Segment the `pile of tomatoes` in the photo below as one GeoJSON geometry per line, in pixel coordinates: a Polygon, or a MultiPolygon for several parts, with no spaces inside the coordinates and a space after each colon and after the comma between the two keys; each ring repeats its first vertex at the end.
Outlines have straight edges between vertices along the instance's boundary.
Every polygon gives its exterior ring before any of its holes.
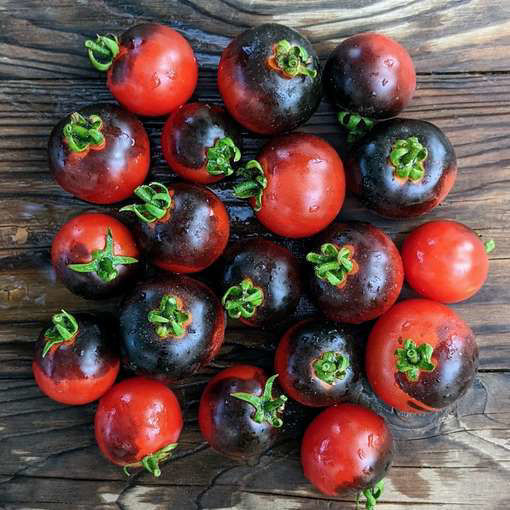
{"type": "Polygon", "coordinates": [[[81,200],[103,205],[125,201],[114,216],[98,212],[83,213],[64,224],[53,240],[51,258],[59,280],[71,291],[89,300],[123,295],[117,319],[63,310],[55,314],[35,345],[34,376],[43,393],[60,402],[77,406],[99,399],[94,428],[101,453],[126,471],[141,466],[159,477],[162,464],[176,449],[183,424],[180,404],[170,386],[206,366],[221,350],[228,319],[250,327],[273,328],[290,318],[306,288],[323,315],[293,324],[284,334],[276,350],[273,376],[254,366],[239,363],[216,374],[204,389],[197,414],[203,438],[219,453],[241,461],[261,455],[280,438],[288,400],[323,410],[309,425],[302,440],[301,458],[305,476],[324,494],[335,495],[352,488],[366,496],[366,509],[372,509],[382,492],[382,481],[392,462],[393,442],[390,428],[376,412],[355,403],[357,388],[365,376],[375,395],[390,407],[405,413],[435,412],[452,404],[467,391],[478,369],[478,349],[471,328],[445,304],[470,299],[486,282],[491,241],[484,244],[470,228],[450,220],[427,221],[410,233],[399,250],[385,232],[368,223],[334,221],[343,206],[346,186],[376,213],[393,219],[420,216],[439,204],[453,187],[457,169],[454,148],[440,128],[421,120],[395,118],[412,99],[417,81],[411,57],[399,43],[382,35],[367,32],[344,40],[332,53],[323,70],[309,40],[283,25],[267,24],[244,31],[224,49],[218,68],[218,86],[225,106],[188,101],[196,87],[198,68],[191,46],[177,31],[157,23],[134,26],[119,36],[101,36],[85,43],[93,66],[107,73],[107,85],[122,107],[98,103],[69,114],[54,128],[49,141],[49,166],[58,184],[81,200]],[[220,198],[204,185],[231,177],[233,195],[248,200],[261,224],[274,234],[290,238],[312,238],[303,264],[283,244],[260,238],[229,243],[229,214],[220,198]],[[311,118],[324,90],[336,108],[350,146],[345,162],[326,140],[311,134],[290,132],[311,118]],[[168,116],[162,132],[162,150],[170,169],[184,179],[181,183],[146,182],[150,164],[149,137],[137,116],[168,116]],[[241,127],[271,137],[256,159],[242,162],[241,127]],[[214,290],[191,275],[214,265],[216,272],[214,290]],[[405,279],[421,297],[397,302],[405,279]],[[357,324],[374,321],[367,343],[357,324]],[[144,261],[158,270],[149,278],[142,276],[144,261]],[[129,376],[115,384],[120,369],[129,376]]]}

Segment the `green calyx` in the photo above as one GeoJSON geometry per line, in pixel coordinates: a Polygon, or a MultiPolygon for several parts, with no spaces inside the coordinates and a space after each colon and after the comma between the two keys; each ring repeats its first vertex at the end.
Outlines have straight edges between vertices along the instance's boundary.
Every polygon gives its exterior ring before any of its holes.
{"type": "Polygon", "coordinates": [[[112,65],[113,61],[120,51],[118,38],[114,35],[110,36],[105,36],[97,35],[96,40],[88,40],[84,43],[88,51],[88,56],[91,63],[97,70],[104,72],[108,70],[112,65]]]}
{"type": "Polygon", "coordinates": [[[403,348],[399,348],[395,350],[396,362],[396,367],[399,372],[405,373],[410,382],[414,382],[418,380],[421,370],[429,372],[433,371],[435,369],[435,365],[431,359],[433,351],[433,347],[426,343],[424,343],[417,347],[412,339],[405,339],[403,348]]]}
{"type": "Polygon", "coordinates": [[[366,117],[346,111],[338,112],[337,118],[342,127],[348,131],[348,135],[347,140],[350,145],[365,135],[369,131],[371,130],[374,124],[374,121],[366,117]]]}
{"type": "Polygon", "coordinates": [[[325,352],[313,364],[314,373],[316,377],[329,384],[334,384],[337,380],[341,380],[345,377],[347,368],[349,367],[349,359],[340,353],[336,352],[325,352]]]}
{"type": "Polygon", "coordinates": [[[484,247],[487,254],[491,253],[496,248],[496,244],[494,240],[492,238],[484,243],[484,247]]]}
{"type": "Polygon", "coordinates": [[[282,412],[283,412],[287,398],[284,394],[276,398],[273,398],[272,393],[273,382],[279,376],[276,374],[267,379],[262,396],[257,396],[250,393],[239,392],[230,394],[234,397],[247,402],[253,406],[255,410],[255,412],[252,418],[255,422],[260,424],[265,422],[279,429],[283,424],[283,420],[277,415],[282,412]]]}
{"type": "Polygon", "coordinates": [[[250,278],[244,278],[240,284],[229,288],[224,295],[222,299],[222,303],[229,316],[234,319],[242,318],[247,319],[253,317],[257,309],[263,302],[264,298],[264,294],[261,288],[255,286],[250,278]]]}
{"type": "Polygon", "coordinates": [[[177,443],[172,443],[153,453],[144,457],[140,462],[125,465],[123,468],[124,473],[128,476],[131,476],[127,468],[136,467],[143,467],[153,475],[153,476],[158,477],[161,475],[161,471],[159,463],[167,460],[171,455],[173,450],[178,446],[177,443]]]}
{"type": "Polygon", "coordinates": [[[280,71],[284,73],[287,76],[292,78],[300,75],[307,76],[313,79],[317,76],[317,70],[308,68],[311,63],[311,59],[309,56],[307,51],[302,46],[292,45],[286,40],[281,40],[276,45],[274,51],[274,62],[280,71]]]}
{"type": "Polygon", "coordinates": [[[171,197],[167,187],[158,182],[153,182],[147,185],[141,185],[134,190],[134,194],[144,202],[143,204],[133,204],[121,208],[119,212],[133,212],[142,221],[146,223],[151,223],[161,219],[166,215],[171,206],[171,197]]]}
{"type": "Polygon", "coordinates": [[[103,124],[102,119],[97,115],[92,115],[85,117],[77,112],[70,114],[70,120],[63,128],[62,132],[67,145],[72,152],[82,152],[86,150],[91,146],[100,146],[106,141],[101,131],[103,124]]]}
{"type": "Polygon", "coordinates": [[[363,494],[366,500],[365,505],[365,510],[374,510],[376,506],[378,500],[381,496],[383,492],[384,488],[384,480],[380,480],[374,487],[358,492],[356,499],[356,510],[360,509],[359,508],[359,504],[360,494],[363,494]]]}
{"type": "Polygon", "coordinates": [[[243,181],[234,187],[234,195],[239,198],[244,199],[255,198],[255,203],[254,210],[258,212],[261,208],[262,193],[267,186],[267,179],[261,166],[257,160],[251,160],[243,167],[238,170],[238,174],[243,178],[243,181]]]}
{"type": "Polygon", "coordinates": [[[417,137],[408,137],[410,138],[397,140],[393,145],[389,157],[390,161],[394,168],[395,174],[397,177],[415,182],[421,180],[424,176],[425,172],[423,164],[428,156],[428,150],[419,141],[417,137]]]}
{"type": "Polygon", "coordinates": [[[190,314],[182,310],[182,306],[174,296],[166,294],[161,298],[159,309],[151,310],[148,314],[148,321],[155,326],[156,333],[159,337],[164,338],[171,336],[175,337],[179,337],[183,335],[185,331],[184,325],[190,320],[190,314]]]}
{"type": "Polygon", "coordinates": [[[343,284],[348,276],[354,269],[351,250],[345,246],[341,248],[331,243],[323,243],[320,248],[320,253],[311,252],[306,255],[306,260],[314,265],[314,270],[317,277],[322,280],[328,281],[331,285],[336,286],[343,284]]]}
{"type": "Polygon", "coordinates": [[[241,151],[230,137],[225,137],[217,140],[213,147],[209,148],[207,152],[207,170],[209,174],[214,176],[219,175],[229,176],[233,174],[234,170],[231,165],[239,161],[241,157],[241,151]]]}
{"type": "Polygon", "coordinates": [[[111,231],[109,228],[105,237],[105,249],[93,251],[91,255],[93,259],[89,262],[80,264],[71,264],[67,266],[71,270],[82,273],[91,272],[95,272],[100,279],[106,283],[110,282],[118,276],[119,272],[116,266],[133,264],[139,262],[136,258],[125,256],[118,256],[114,254],[114,243],[111,231]]]}
{"type": "Polygon", "coordinates": [[[42,357],[44,358],[54,345],[66,342],[74,338],[78,332],[78,324],[75,318],[69,313],[62,309],[61,312],[53,315],[52,320],[53,326],[46,331],[44,335],[46,342],[42,352],[42,357]]]}

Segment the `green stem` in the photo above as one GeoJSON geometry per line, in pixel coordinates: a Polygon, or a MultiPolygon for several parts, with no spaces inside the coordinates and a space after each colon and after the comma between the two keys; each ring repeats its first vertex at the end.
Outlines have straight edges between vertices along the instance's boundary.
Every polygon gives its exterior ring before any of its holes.
{"type": "Polygon", "coordinates": [[[322,280],[328,281],[331,285],[336,286],[343,284],[348,275],[354,271],[354,264],[351,251],[347,246],[340,248],[332,243],[323,243],[320,248],[320,253],[311,252],[306,255],[306,260],[313,264],[315,273],[318,278],[322,280]]]}
{"type": "Polygon", "coordinates": [[[426,343],[417,346],[412,339],[406,339],[402,348],[395,349],[396,367],[399,372],[406,374],[407,378],[410,382],[414,382],[418,380],[421,370],[429,372],[433,371],[436,366],[432,361],[433,347],[426,343]]]}
{"type": "Polygon", "coordinates": [[[400,139],[395,142],[392,147],[389,158],[397,177],[415,182],[420,181],[424,176],[425,172],[424,167],[424,163],[428,156],[428,150],[419,141],[417,137],[409,137],[406,139],[400,139]]]}
{"type": "Polygon", "coordinates": [[[128,476],[131,476],[127,468],[136,467],[143,467],[152,474],[156,477],[158,477],[161,475],[161,471],[159,463],[165,461],[172,455],[172,451],[178,446],[177,443],[172,443],[153,453],[142,458],[143,459],[139,462],[125,465],[123,468],[124,473],[128,476]]]}
{"type": "Polygon", "coordinates": [[[209,148],[207,154],[207,170],[210,175],[220,175],[229,176],[233,174],[234,170],[232,167],[232,163],[238,162],[241,157],[241,151],[230,137],[225,137],[217,140],[213,147],[209,148]]]}
{"type": "Polygon", "coordinates": [[[42,354],[43,359],[54,345],[69,341],[77,335],[78,331],[78,324],[75,318],[69,313],[62,309],[60,313],[54,314],[52,317],[53,326],[46,331],[44,335],[46,342],[42,354]]]}
{"type": "Polygon", "coordinates": [[[144,202],[143,204],[133,204],[121,208],[119,212],[132,212],[142,221],[146,223],[151,223],[161,219],[166,215],[170,208],[172,202],[170,194],[167,187],[158,182],[153,182],[147,185],[141,185],[134,190],[134,194],[144,202]]]}
{"type": "Polygon", "coordinates": [[[325,352],[313,364],[314,372],[316,377],[329,384],[334,384],[336,380],[341,380],[345,377],[347,368],[349,367],[349,359],[340,353],[336,352],[325,352]]]}
{"type": "Polygon", "coordinates": [[[232,286],[227,290],[222,299],[222,303],[229,316],[234,319],[242,318],[247,319],[253,317],[258,307],[263,303],[264,297],[263,289],[255,286],[250,278],[246,278],[238,285],[232,286]]]}
{"type": "Polygon", "coordinates": [[[487,254],[491,253],[494,249],[495,249],[496,245],[495,241],[492,238],[484,243],[484,247],[487,254]]]}
{"type": "Polygon", "coordinates": [[[339,122],[348,132],[347,140],[350,145],[365,135],[369,131],[371,130],[374,124],[374,121],[366,117],[364,117],[358,114],[346,111],[343,111],[338,113],[337,117],[339,122]]]}
{"type": "Polygon", "coordinates": [[[291,78],[295,77],[299,75],[307,76],[313,79],[317,76],[317,70],[308,68],[312,61],[304,47],[296,45],[292,45],[286,40],[280,40],[275,46],[273,58],[274,65],[285,75],[291,78]]]}
{"type": "Polygon", "coordinates": [[[279,429],[283,424],[283,420],[278,416],[284,409],[287,398],[284,394],[276,398],[273,398],[272,393],[273,382],[279,376],[276,374],[267,379],[262,396],[257,396],[250,393],[238,392],[230,394],[234,397],[247,402],[254,407],[255,412],[251,419],[260,424],[264,422],[269,424],[279,429]]]}
{"type": "MultiPolygon", "coordinates": [[[[374,487],[361,491],[364,497],[366,498],[365,507],[366,510],[374,510],[376,506],[378,500],[381,496],[383,492],[384,488],[384,480],[380,480],[374,487]]],[[[356,498],[356,510],[359,510],[360,495],[359,491],[356,498]]]]}
{"type": "Polygon", "coordinates": [[[91,115],[86,118],[76,111],[70,115],[70,120],[63,128],[63,136],[69,148],[72,152],[82,152],[86,150],[92,145],[102,145],[105,140],[104,136],[101,131],[103,124],[102,119],[97,115],[91,115]]]}
{"type": "Polygon", "coordinates": [[[96,69],[103,72],[108,70],[112,66],[113,61],[120,51],[118,38],[113,35],[111,37],[98,35],[97,36],[95,41],[89,40],[85,41],[85,46],[87,49],[90,62],[96,69]]]}
{"type": "Polygon", "coordinates": [[[155,326],[156,333],[162,338],[166,338],[170,336],[179,337],[183,335],[185,331],[184,325],[189,322],[190,314],[182,310],[182,306],[175,297],[166,293],[162,298],[158,309],[151,310],[148,314],[148,321],[155,326]]]}
{"type": "Polygon", "coordinates": [[[239,198],[244,199],[255,198],[255,203],[254,210],[259,211],[261,207],[262,194],[267,186],[267,179],[261,166],[257,160],[251,160],[243,167],[238,170],[238,174],[243,178],[242,182],[234,187],[234,195],[239,198]]]}
{"type": "Polygon", "coordinates": [[[110,228],[109,228],[105,237],[105,247],[101,250],[94,250],[91,255],[92,259],[89,263],[71,264],[67,266],[71,270],[82,273],[89,272],[95,272],[100,279],[106,283],[110,282],[118,276],[119,272],[116,266],[132,264],[139,262],[136,258],[125,256],[118,256],[114,254],[114,242],[110,228]]]}

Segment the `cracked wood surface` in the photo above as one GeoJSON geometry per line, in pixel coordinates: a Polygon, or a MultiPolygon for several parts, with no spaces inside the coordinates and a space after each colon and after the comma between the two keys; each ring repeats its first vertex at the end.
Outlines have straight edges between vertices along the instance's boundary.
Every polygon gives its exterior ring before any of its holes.
{"type": "MultiPolygon", "coordinates": [[[[178,28],[191,41],[202,67],[196,99],[219,102],[213,69],[227,40],[248,26],[269,21],[282,22],[304,31],[324,58],[341,39],[359,31],[374,30],[394,36],[409,48],[418,70],[418,92],[405,116],[429,120],[443,128],[456,147],[460,170],[456,186],[443,205],[425,218],[451,218],[466,223],[485,238],[496,239],[497,249],[491,254],[490,279],[476,297],[454,307],[473,327],[481,349],[481,372],[472,390],[453,408],[434,416],[414,417],[398,415],[380,405],[365,386],[358,399],[388,417],[398,441],[398,453],[379,507],[383,510],[412,509],[510,509],[510,329],[510,243],[508,236],[510,185],[510,81],[508,53],[510,42],[510,3],[485,0],[406,2],[398,0],[317,0],[101,1],[75,2],[63,0],[48,2],[3,0],[0,4],[0,451],[0,509],[222,509],[261,510],[271,506],[279,510],[354,509],[353,494],[330,500],[313,490],[300,473],[297,438],[314,413],[290,405],[284,439],[253,466],[241,466],[214,453],[202,442],[196,422],[196,407],[207,377],[238,359],[271,370],[273,349],[283,328],[269,332],[240,329],[232,323],[219,358],[202,373],[179,384],[176,389],[185,412],[186,423],[179,449],[158,480],[139,472],[128,478],[101,458],[94,441],[92,422],[95,405],[69,408],[42,397],[31,376],[32,343],[46,319],[64,303],[72,310],[116,309],[116,301],[99,304],[78,299],[56,282],[49,263],[49,244],[61,224],[69,218],[93,207],[69,196],[56,185],[47,171],[46,142],[51,128],[61,116],[90,102],[113,101],[102,79],[89,66],[82,48],[83,40],[97,32],[118,31],[139,21],[158,20],[178,28]]],[[[235,237],[266,235],[247,206],[232,197],[228,180],[212,187],[228,205],[235,237]]],[[[397,242],[425,219],[397,222],[378,219],[349,197],[340,217],[370,221],[385,229],[397,242]]],[[[303,129],[324,136],[343,154],[346,144],[329,106],[325,101],[303,129]]],[[[163,120],[145,120],[153,148],[151,178],[173,179],[162,159],[159,137],[163,120]]],[[[245,158],[255,156],[265,139],[245,135],[245,158]]],[[[317,312],[306,298],[289,322],[317,312]]],[[[307,242],[284,241],[302,260],[307,242]]],[[[205,280],[214,283],[214,274],[206,271],[205,280]]]]}

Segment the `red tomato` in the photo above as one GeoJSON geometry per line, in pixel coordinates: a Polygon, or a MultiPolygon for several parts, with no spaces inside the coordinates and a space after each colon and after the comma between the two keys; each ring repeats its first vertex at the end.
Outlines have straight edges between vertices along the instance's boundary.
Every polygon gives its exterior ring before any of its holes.
{"type": "Polygon", "coordinates": [[[107,81],[110,91],[121,104],[134,113],[147,116],[158,116],[170,113],[190,98],[196,86],[198,73],[198,66],[192,49],[187,40],[176,31],[164,25],[153,23],[147,23],[134,26],[123,33],[119,39],[110,37],[98,36],[97,41],[86,41],[91,62],[98,70],[107,71],[107,81]]]}
{"type": "Polygon", "coordinates": [[[428,298],[445,303],[453,303],[465,300],[477,293],[486,280],[488,272],[488,257],[483,243],[473,231],[461,223],[447,220],[438,220],[426,223],[415,229],[405,240],[401,249],[403,260],[406,280],[415,291],[428,298]]]}
{"type": "Polygon", "coordinates": [[[113,463],[127,468],[143,466],[155,476],[160,476],[159,463],[167,459],[175,447],[183,426],[183,421],[179,403],[173,392],[161,382],[141,377],[135,377],[123,381],[114,386],[101,398],[95,417],[95,433],[97,442],[102,454],[113,463]]]}
{"type": "Polygon", "coordinates": [[[109,215],[97,213],[84,213],[73,218],[63,225],[53,240],[51,252],[51,260],[59,279],[73,292],[81,296],[91,299],[98,299],[112,296],[120,292],[132,281],[137,271],[137,259],[139,252],[134,239],[129,230],[120,222],[109,215]]]}
{"type": "Polygon", "coordinates": [[[466,392],[475,377],[478,365],[478,348],[473,333],[467,324],[445,305],[424,299],[412,299],[398,303],[378,319],[369,336],[366,350],[365,365],[368,381],[378,397],[389,405],[399,410],[412,413],[440,410],[454,402],[466,392]]]}
{"type": "Polygon", "coordinates": [[[301,461],[306,478],[323,493],[329,496],[335,496],[348,489],[362,490],[365,495],[369,492],[375,500],[380,494],[373,494],[378,491],[374,486],[383,478],[390,467],[393,455],[393,444],[392,435],[383,418],[366,408],[352,404],[342,404],[326,409],[314,419],[305,432],[301,447],[301,461]]]}
{"type": "Polygon", "coordinates": [[[249,198],[259,220],[269,230],[279,235],[294,238],[308,237],[319,232],[332,222],[342,207],[345,195],[345,177],[342,161],[333,147],[323,139],[313,135],[301,133],[294,133],[273,139],[264,147],[257,160],[251,161],[239,172],[246,180],[235,187],[235,194],[240,198],[249,198]]]}

